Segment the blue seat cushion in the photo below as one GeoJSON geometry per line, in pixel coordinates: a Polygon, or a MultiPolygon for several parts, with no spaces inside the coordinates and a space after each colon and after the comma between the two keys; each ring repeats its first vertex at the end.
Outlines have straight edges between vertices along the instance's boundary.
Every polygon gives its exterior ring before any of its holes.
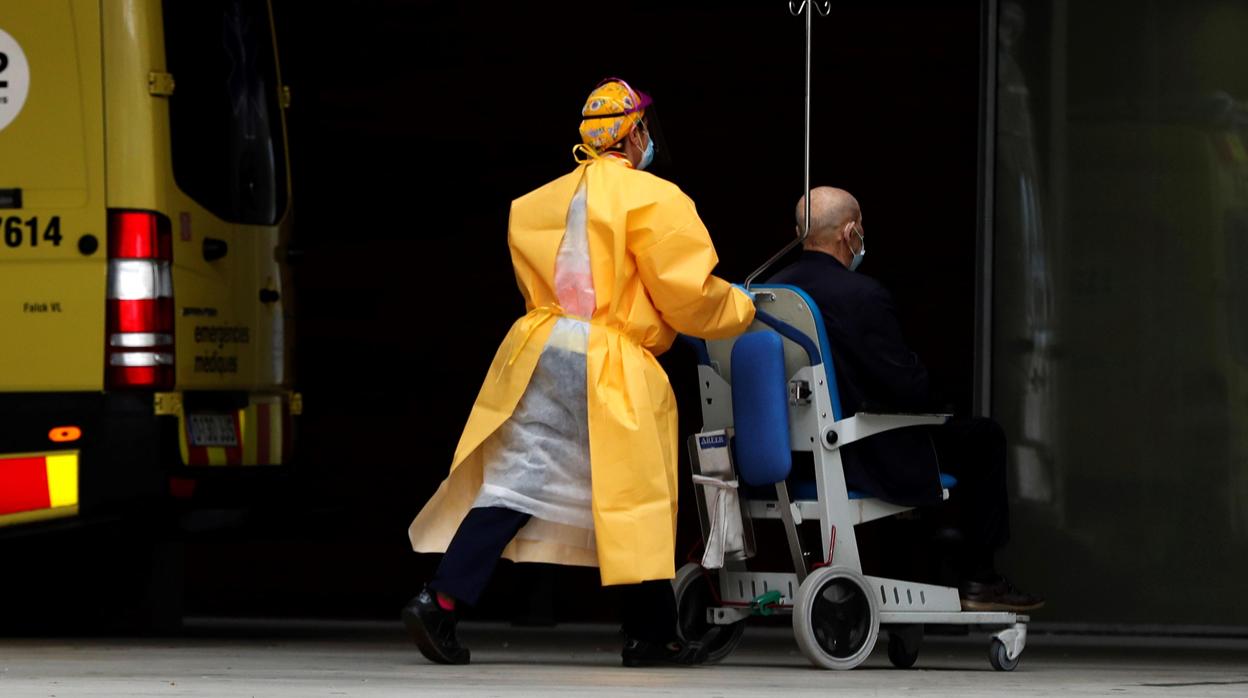
{"type": "Polygon", "coordinates": [[[787,385],[782,340],[778,334],[768,331],[743,334],[734,343],[731,354],[732,396],[734,423],[733,449],[738,472],[747,485],[772,485],[788,478],[793,465],[789,429],[787,385]]]}

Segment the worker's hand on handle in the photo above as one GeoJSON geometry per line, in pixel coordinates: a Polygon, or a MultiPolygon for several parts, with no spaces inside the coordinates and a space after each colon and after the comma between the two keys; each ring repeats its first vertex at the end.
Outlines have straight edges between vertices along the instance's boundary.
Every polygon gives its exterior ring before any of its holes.
{"type": "Polygon", "coordinates": [[[756,303],[758,295],[757,292],[747,289],[744,285],[740,284],[733,284],[734,287],[740,290],[746,294],[751,300],[751,301],[756,303]]]}

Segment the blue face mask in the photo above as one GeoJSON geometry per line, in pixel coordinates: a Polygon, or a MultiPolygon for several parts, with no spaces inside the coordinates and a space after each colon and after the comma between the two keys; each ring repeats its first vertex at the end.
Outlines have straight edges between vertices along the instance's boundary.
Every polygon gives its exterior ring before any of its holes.
{"type": "Polygon", "coordinates": [[[854,231],[859,238],[860,242],[860,247],[857,252],[853,252],[853,256],[850,264],[847,268],[851,271],[855,271],[859,267],[865,256],[865,241],[861,233],[856,227],[854,231]]]}
{"type": "Polygon", "coordinates": [[[646,130],[647,141],[647,145],[641,159],[636,169],[643,170],[648,168],[653,162],[655,154],[655,147],[653,137],[646,130]]]}

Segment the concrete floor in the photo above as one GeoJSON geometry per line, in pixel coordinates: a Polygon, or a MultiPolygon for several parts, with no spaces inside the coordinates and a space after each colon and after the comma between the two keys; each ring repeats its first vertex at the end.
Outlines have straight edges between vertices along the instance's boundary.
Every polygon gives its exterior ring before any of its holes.
{"type": "Polygon", "coordinates": [[[473,650],[474,663],[464,668],[426,664],[395,623],[254,623],[202,621],[191,624],[185,635],[171,638],[0,638],[0,697],[136,696],[584,696],[693,695],[704,696],[873,695],[974,696],[1035,695],[1248,696],[1248,640],[1097,637],[1033,634],[1019,668],[1011,673],[992,672],[986,657],[987,637],[929,637],[915,670],[891,670],[881,644],[866,665],[848,673],[814,670],[799,653],[788,629],[751,627],[739,649],[722,665],[689,669],[625,669],[619,666],[619,640],[611,627],[575,626],[535,630],[496,625],[464,625],[463,638],[473,650]]]}

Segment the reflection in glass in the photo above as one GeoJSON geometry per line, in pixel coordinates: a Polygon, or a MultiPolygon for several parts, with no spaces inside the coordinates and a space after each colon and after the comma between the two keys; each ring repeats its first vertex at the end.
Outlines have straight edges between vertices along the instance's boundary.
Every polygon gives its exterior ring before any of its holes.
{"type": "Polygon", "coordinates": [[[1004,365],[997,379],[998,388],[1016,399],[1001,405],[998,415],[1013,435],[1013,479],[1021,499],[1054,504],[1055,471],[1052,466],[1052,428],[1050,412],[1056,406],[1053,394],[1055,368],[1051,354],[1054,337],[1050,256],[1045,248],[1050,241],[1044,228],[1044,201],[1041,193],[1027,77],[1018,60],[1025,27],[1025,11],[1018,1],[1006,1],[1000,7],[998,63],[998,91],[996,189],[998,196],[995,234],[1000,246],[997,272],[1021,282],[999,288],[999,302],[1017,311],[999,317],[996,327],[1003,355],[998,358],[1004,365]]]}
{"type": "Polygon", "coordinates": [[[1248,625],[1248,602],[1241,599],[1248,568],[1248,152],[1248,4],[1223,0],[1102,0],[1091,4],[1058,0],[1004,0],[999,4],[995,222],[993,408],[1012,437],[1011,471],[1015,485],[1015,542],[1008,551],[1018,579],[1052,599],[1045,620],[1248,625]]]}

